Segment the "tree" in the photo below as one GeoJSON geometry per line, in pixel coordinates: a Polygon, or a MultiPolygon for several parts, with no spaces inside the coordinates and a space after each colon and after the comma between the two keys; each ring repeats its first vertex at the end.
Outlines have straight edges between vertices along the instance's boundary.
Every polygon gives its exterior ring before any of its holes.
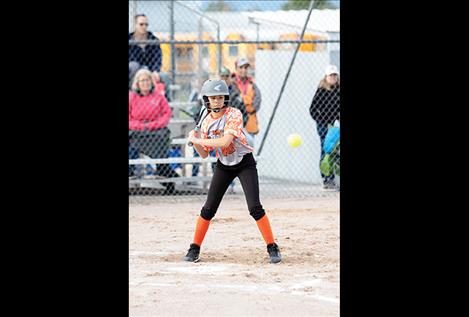
{"type": "Polygon", "coordinates": [[[256,5],[251,6],[246,10],[249,11],[264,11],[259,7],[260,6],[256,4],[256,5]]]}
{"type": "MultiPolygon", "coordinates": [[[[288,0],[282,7],[283,10],[305,10],[309,9],[309,7],[311,0],[288,0]]],[[[339,1],[327,0],[314,0],[313,9],[320,9],[318,10],[327,9],[334,9],[337,7],[337,3],[333,3],[333,2],[337,2],[339,1]]]]}
{"type": "Polygon", "coordinates": [[[313,9],[320,9],[318,10],[327,9],[336,9],[338,5],[339,2],[340,4],[340,1],[328,0],[315,0],[314,2],[313,9]]]}
{"type": "Polygon", "coordinates": [[[221,0],[214,2],[210,2],[205,11],[232,11],[230,5],[223,0],[221,0]]]}

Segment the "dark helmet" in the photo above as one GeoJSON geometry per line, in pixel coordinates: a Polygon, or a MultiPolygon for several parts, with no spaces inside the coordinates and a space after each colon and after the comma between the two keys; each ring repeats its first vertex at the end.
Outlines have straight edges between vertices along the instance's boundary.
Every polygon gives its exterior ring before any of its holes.
{"type": "Polygon", "coordinates": [[[225,82],[225,81],[217,79],[207,79],[209,80],[205,81],[202,87],[201,91],[201,95],[204,102],[204,106],[208,109],[210,109],[209,106],[209,102],[208,97],[211,96],[218,96],[223,95],[225,96],[224,103],[224,107],[228,106],[229,100],[230,102],[229,95],[229,91],[228,87],[225,82]]]}

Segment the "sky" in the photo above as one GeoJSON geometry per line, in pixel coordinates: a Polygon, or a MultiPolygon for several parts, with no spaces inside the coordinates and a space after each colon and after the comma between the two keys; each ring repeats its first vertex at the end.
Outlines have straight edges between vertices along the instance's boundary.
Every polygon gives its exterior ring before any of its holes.
{"type": "MultiPolygon", "coordinates": [[[[288,1],[284,0],[268,1],[234,1],[236,0],[229,1],[225,0],[230,6],[233,10],[240,11],[245,11],[251,8],[258,8],[262,10],[269,11],[279,10],[284,3],[288,1]]],[[[207,6],[210,1],[205,0],[207,1],[202,1],[203,3],[203,9],[207,6]]]]}
{"type": "MultiPolygon", "coordinates": [[[[287,2],[287,0],[283,0],[259,1],[251,0],[247,1],[243,0],[239,1],[240,0],[224,0],[229,4],[233,10],[240,11],[245,11],[251,9],[257,8],[261,10],[267,11],[271,11],[280,10],[283,4],[287,2]]],[[[207,7],[210,2],[217,1],[215,0],[204,0],[200,1],[193,1],[195,5],[199,6],[199,8],[203,9],[207,7]]],[[[340,0],[336,1],[340,4],[340,0]]]]}

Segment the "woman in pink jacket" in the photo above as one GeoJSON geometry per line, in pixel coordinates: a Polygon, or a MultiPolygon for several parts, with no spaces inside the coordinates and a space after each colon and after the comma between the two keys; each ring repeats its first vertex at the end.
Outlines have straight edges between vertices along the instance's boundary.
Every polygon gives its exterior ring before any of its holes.
{"type": "MultiPolygon", "coordinates": [[[[156,91],[152,80],[152,76],[151,72],[145,69],[141,69],[135,74],[132,85],[132,89],[129,93],[129,154],[133,151],[147,155],[152,158],[168,158],[168,150],[171,141],[170,136],[170,131],[167,126],[171,116],[171,110],[166,99],[163,95],[156,91]]],[[[169,177],[175,177],[180,176],[170,168],[169,164],[159,164],[157,167],[157,172],[160,176],[169,177]]],[[[174,183],[162,183],[166,188],[166,193],[174,193],[174,183]]],[[[131,173],[134,169],[130,169],[131,173]]]]}

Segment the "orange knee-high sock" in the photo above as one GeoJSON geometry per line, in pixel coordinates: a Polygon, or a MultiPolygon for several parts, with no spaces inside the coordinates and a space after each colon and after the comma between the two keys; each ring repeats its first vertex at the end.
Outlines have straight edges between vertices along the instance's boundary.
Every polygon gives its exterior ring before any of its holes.
{"type": "Polygon", "coordinates": [[[199,216],[197,220],[193,243],[198,244],[196,245],[201,246],[202,243],[209,226],[210,222],[209,220],[206,220],[200,216],[199,216]]]}
{"type": "Polygon", "coordinates": [[[269,220],[267,216],[267,214],[265,214],[262,218],[256,221],[258,227],[267,245],[268,244],[274,243],[274,239],[269,220]]]}

